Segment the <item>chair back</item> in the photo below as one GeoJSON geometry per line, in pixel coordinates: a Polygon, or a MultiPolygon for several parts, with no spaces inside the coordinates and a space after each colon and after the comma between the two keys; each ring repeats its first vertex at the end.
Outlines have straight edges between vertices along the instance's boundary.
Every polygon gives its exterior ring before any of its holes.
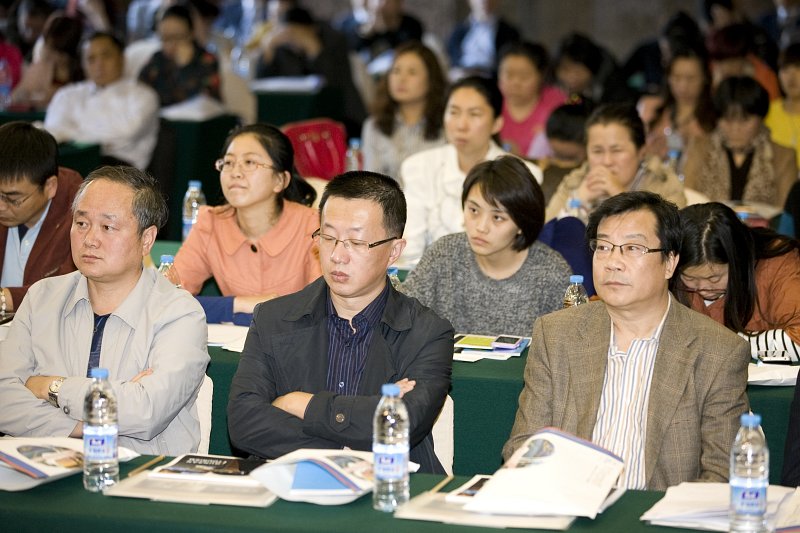
{"type": "Polygon", "coordinates": [[[327,118],[320,118],[286,124],[281,129],[291,141],[295,154],[295,165],[300,175],[304,177],[316,177],[329,180],[345,171],[345,160],[347,147],[345,126],[341,123],[327,118]]]}
{"type": "Polygon", "coordinates": [[[449,394],[432,428],[432,433],[434,444],[434,452],[439,461],[448,475],[453,475],[454,447],[454,403],[449,394]]]}
{"type": "Polygon", "coordinates": [[[196,403],[200,425],[200,440],[197,453],[202,454],[209,454],[211,428],[212,424],[213,381],[210,377],[205,375],[196,399],[196,403]]]}

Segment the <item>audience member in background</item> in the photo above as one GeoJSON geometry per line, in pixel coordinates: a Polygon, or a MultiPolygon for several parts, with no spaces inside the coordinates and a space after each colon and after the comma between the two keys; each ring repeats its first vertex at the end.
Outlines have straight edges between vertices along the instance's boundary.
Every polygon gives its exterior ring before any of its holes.
{"type": "Polygon", "coordinates": [[[347,45],[345,37],[325,23],[315,21],[307,10],[293,6],[281,14],[278,20],[262,38],[260,43],[261,51],[256,72],[257,77],[319,75],[324,77],[328,86],[338,89],[341,95],[344,120],[351,136],[357,137],[367,114],[362,99],[355,86],[348,58],[347,45]]]}
{"type": "Polygon", "coordinates": [[[706,23],[707,40],[716,32],[733,25],[740,25],[747,38],[749,50],[757,57],[772,69],[777,69],[778,48],[776,43],[765,30],[748,19],[739,7],[740,2],[736,0],[703,0],[702,7],[702,13],[706,23]]]}
{"type": "Polygon", "coordinates": [[[66,86],[57,92],[47,110],[44,127],[60,141],[69,140],[101,144],[101,154],[107,164],[128,164],[144,170],[149,164],[158,133],[158,97],[152,89],[136,80],[123,77],[124,63],[124,45],[114,35],[98,32],[89,37],[82,46],[83,64],[88,80],[66,86]]]}
{"type": "Polygon", "coordinates": [[[33,62],[24,70],[22,80],[12,93],[12,103],[27,106],[37,109],[46,109],[56,91],[68,84],[80,81],[84,79],[79,50],[82,38],[83,26],[78,19],[54,14],[47,22],[42,37],[43,43],[38,52],[34,54],[33,62]]]}
{"type": "Polygon", "coordinates": [[[16,87],[22,78],[23,60],[20,50],[16,46],[6,39],[3,31],[0,31],[0,61],[5,61],[11,80],[11,88],[16,87]]]}
{"type": "Polygon", "coordinates": [[[625,192],[607,200],[592,213],[586,235],[593,250],[593,279],[600,300],[542,316],[535,322],[515,422],[502,454],[506,459],[535,432],[545,427],[557,427],[612,451],[624,460],[623,484],[629,489],[662,490],[685,481],[727,481],[729,473],[730,447],[738,428],[740,415],[748,410],[747,387],[748,344],[717,323],[682,306],[669,294],[668,283],[675,273],[682,236],[677,206],[648,191],[625,192]]]}
{"type": "MultiPolygon", "coordinates": [[[[508,44],[518,41],[520,37],[518,30],[500,16],[501,0],[469,0],[470,14],[466,20],[456,26],[448,39],[447,48],[451,68],[469,74],[494,75],[497,63],[497,53],[508,44]]],[[[461,76],[452,76],[456,78],[461,76]]]]}
{"type": "Polygon", "coordinates": [[[784,206],[789,189],[797,179],[798,171],[794,150],[778,145],[771,140],[769,131],[763,123],[769,108],[769,96],[762,86],[751,77],[733,77],[724,80],[716,90],[713,99],[716,113],[719,118],[716,130],[707,138],[702,138],[689,147],[683,169],[686,187],[697,191],[714,201],[735,201],[763,203],[780,208],[784,206]]]}
{"type": "Polygon", "coordinates": [[[419,20],[404,12],[404,0],[356,0],[353,4],[353,8],[347,16],[335,24],[336,29],[340,31],[346,37],[349,49],[359,54],[366,63],[399,46],[409,41],[422,41],[423,33],[423,27],[419,20]]]}
{"type": "Polygon", "coordinates": [[[46,277],[69,273],[75,270],[69,246],[69,231],[72,219],[71,205],[82,179],[75,171],[59,167],[57,163],[58,149],[55,139],[51,135],[27,122],[11,122],[0,126],[0,252],[4,256],[0,266],[0,307],[5,313],[15,311],[31,284],[46,277]]]}
{"type": "Polygon", "coordinates": [[[716,125],[716,118],[711,93],[711,77],[704,51],[688,48],[675,50],[667,69],[667,83],[661,97],[651,116],[640,107],[640,114],[648,127],[647,142],[647,153],[666,160],[668,155],[668,137],[677,133],[681,142],[680,150],[685,152],[685,147],[695,142],[698,137],[709,135],[716,125]]]}
{"type": "Polygon", "coordinates": [[[793,43],[800,41],[800,0],[773,0],[773,6],[759,17],[758,23],[777,46],[780,51],[793,43]]]}
{"type": "Polygon", "coordinates": [[[443,144],[444,138],[442,129],[446,81],[440,65],[434,53],[419,42],[413,41],[397,47],[392,67],[378,87],[374,113],[365,121],[361,136],[364,168],[398,179],[400,165],[403,160],[414,153],[443,144]]]}
{"type": "MultiPolygon", "coordinates": [[[[496,137],[502,126],[502,96],[494,81],[474,76],[465,78],[452,85],[447,94],[444,121],[447,144],[412,155],[401,164],[400,181],[403,185],[408,203],[408,222],[405,236],[407,244],[403,257],[405,263],[411,265],[416,264],[427,246],[444,235],[464,231],[461,201],[464,180],[473,167],[481,162],[494,159],[507,153],[498,146],[496,137]]],[[[543,180],[541,170],[531,163],[525,163],[539,183],[543,180]]]]}
{"type": "Polygon", "coordinates": [[[800,242],[763,228],[750,228],[741,222],[733,210],[721,203],[706,203],[685,207],[680,213],[683,237],[676,277],[672,281],[673,291],[680,301],[745,337],[751,337],[752,355],[756,356],[758,350],[777,349],[789,351],[796,362],[800,357],[800,342],[800,242]]]}
{"type": "Polygon", "coordinates": [[[778,100],[773,100],[770,104],[769,110],[764,123],[770,131],[772,141],[783,146],[794,149],[799,167],[800,165],[800,43],[793,43],[782,51],[779,57],[779,78],[784,97],[778,100]]]}
{"type": "Polygon", "coordinates": [[[54,11],[53,5],[47,0],[19,0],[12,9],[9,19],[8,37],[10,42],[19,48],[26,62],[32,62],[34,46],[41,35],[48,19],[54,11]]]}
{"type": "Polygon", "coordinates": [[[78,272],[45,279],[33,285],[17,311],[0,354],[0,431],[17,437],[82,437],[84,400],[91,383],[88,372],[99,366],[109,369],[110,383],[118,402],[119,444],[143,454],[178,455],[197,451],[200,438],[200,425],[195,404],[208,362],[207,329],[202,309],[187,292],[178,289],[152,268],[143,268],[143,259],[149,254],[159,228],[167,221],[167,206],[154,179],[133,167],[102,167],[89,174],[75,197],[70,238],[72,254],[78,272]]]}
{"type": "Polygon", "coordinates": [[[180,285],[196,296],[207,279],[214,277],[223,297],[199,297],[209,322],[233,322],[249,325],[254,306],[263,301],[298,291],[321,275],[318,256],[311,237],[319,222],[316,211],[293,201],[296,186],[292,183],[300,179],[293,169],[294,153],[289,139],[275,127],[263,124],[254,124],[237,129],[226,139],[222,157],[217,162],[225,205],[214,207],[202,206],[196,223],[176,255],[174,265],[180,285]]]}
{"type": "Polygon", "coordinates": [[[613,56],[586,36],[578,33],[574,33],[567,36],[561,41],[553,64],[556,77],[558,82],[569,97],[577,97],[590,100],[594,105],[609,102],[627,102],[635,100],[635,92],[629,89],[613,56]]]}
{"type": "Polygon", "coordinates": [[[183,4],[176,4],[167,8],[163,13],[157,25],[157,31],[162,44],[161,49],[155,53],[141,71],[138,77],[142,82],[152,87],[158,94],[161,107],[173,105],[201,95],[221,100],[219,66],[215,56],[201,47],[194,38],[194,25],[190,8],[183,4]]]}
{"type": "Polygon", "coordinates": [[[401,291],[415,298],[451,322],[457,332],[480,334],[505,334],[529,336],[533,320],[539,316],[562,308],[564,288],[572,271],[560,254],[536,240],[543,226],[545,202],[540,187],[522,160],[512,156],[504,156],[497,159],[480,163],[471,170],[464,183],[462,198],[465,232],[442,236],[427,249],[416,267],[401,286],[401,291]]]}
{"type": "Polygon", "coordinates": [[[566,98],[563,92],[558,88],[545,84],[549,61],[547,50],[541,45],[528,42],[521,42],[508,45],[500,51],[498,86],[503,96],[503,126],[499,134],[504,146],[513,154],[525,157],[539,158],[546,154],[531,153],[532,144],[537,135],[543,132],[548,118],[553,109],[564,103],[566,98]]]}
{"type": "Polygon", "coordinates": [[[319,246],[323,277],[296,293],[257,305],[236,374],[233,378],[227,412],[230,440],[236,448],[263,458],[275,458],[300,448],[349,448],[357,450],[371,450],[373,434],[372,422],[382,384],[396,382],[409,412],[410,460],[419,463],[421,472],[444,473],[435,454],[431,431],[450,388],[454,332],[451,325],[415,300],[396,291],[389,282],[385,270],[398,259],[404,244],[405,200],[398,184],[389,177],[362,171],[342,174],[329,182],[320,201],[320,228],[314,234],[319,246]]]}
{"type": "Polygon", "coordinates": [[[656,156],[647,157],[645,153],[645,130],[634,106],[622,103],[601,105],[588,118],[586,124],[586,142],[587,162],[564,177],[548,205],[545,219],[549,220],[567,212],[569,200],[574,198],[580,201],[580,218],[586,220],[587,215],[605,200],[622,192],[644,190],[654,192],[681,207],[687,204],[682,185],[675,174],[656,156]]]}
{"type": "Polygon", "coordinates": [[[542,168],[543,176],[542,188],[546,206],[557,189],[564,177],[581,165],[586,160],[586,122],[591,110],[590,104],[586,102],[563,104],[552,111],[546,125],[545,136],[539,136],[535,142],[546,145],[542,151],[551,154],[546,157],[538,160],[537,164],[542,168]]]}
{"type": "Polygon", "coordinates": [[[780,89],[777,76],[770,66],[752,52],[752,35],[747,27],[740,24],[735,24],[727,26],[712,33],[708,39],[708,49],[711,62],[711,68],[713,79],[712,85],[716,88],[725,78],[740,76],[748,76],[757,80],[766,90],[771,101],[780,98],[780,89]]]}

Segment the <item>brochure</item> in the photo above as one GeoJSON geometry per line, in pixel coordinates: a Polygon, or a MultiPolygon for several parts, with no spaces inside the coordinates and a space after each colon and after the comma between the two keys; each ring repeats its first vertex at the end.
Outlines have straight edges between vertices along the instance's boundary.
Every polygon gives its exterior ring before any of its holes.
{"type": "MultiPolygon", "coordinates": [[[[35,486],[83,471],[83,440],[65,437],[21,438],[0,438],[0,490],[13,491],[26,490],[35,486]]],[[[139,456],[139,454],[127,448],[119,447],[118,455],[121,463],[139,456]]]]}
{"type": "Polygon", "coordinates": [[[531,337],[523,337],[520,343],[515,348],[503,348],[493,347],[491,344],[500,338],[507,337],[506,335],[486,335],[456,334],[454,338],[454,361],[473,362],[483,359],[506,360],[512,357],[520,356],[530,343],[531,337]]]}
{"type": "Polygon", "coordinates": [[[195,454],[185,454],[178,457],[166,465],[158,467],[148,473],[148,477],[155,479],[168,479],[180,481],[198,481],[206,483],[213,483],[256,486],[262,485],[257,480],[249,476],[254,469],[266,463],[266,460],[254,459],[248,459],[226,456],[195,454]]]}

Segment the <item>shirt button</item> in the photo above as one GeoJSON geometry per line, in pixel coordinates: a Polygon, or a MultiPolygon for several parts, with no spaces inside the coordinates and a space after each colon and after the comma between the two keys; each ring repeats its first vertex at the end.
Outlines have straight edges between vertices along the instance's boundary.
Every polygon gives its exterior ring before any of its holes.
{"type": "Polygon", "coordinates": [[[341,383],[340,381],[338,385],[339,387],[340,388],[344,388],[345,384],[343,381],[341,383]]]}
{"type": "Polygon", "coordinates": [[[68,406],[64,406],[63,408],[63,412],[68,415],[70,414],[70,408],[68,406]]]}
{"type": "Polygon", "coordinates": [[[345,419],[345,415],[341,413],[337,413],[339,414],[336,414],[335,419],[337,423],[343,423],[345,419]]]}

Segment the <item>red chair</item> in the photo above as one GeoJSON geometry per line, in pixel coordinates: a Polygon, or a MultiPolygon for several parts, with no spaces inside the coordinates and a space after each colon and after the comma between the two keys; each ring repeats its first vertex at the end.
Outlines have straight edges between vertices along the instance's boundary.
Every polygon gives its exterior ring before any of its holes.
{"type": "Polygon", "coordinates": [[[304,177],[317,177],[328,180],[345,171],[345,161],[347,146],[346,130],[342,123],[324,118],[289,123],[283,126],[282,130],[291,141],[295,154],[295,165],[300,175],[304,177]]]}

